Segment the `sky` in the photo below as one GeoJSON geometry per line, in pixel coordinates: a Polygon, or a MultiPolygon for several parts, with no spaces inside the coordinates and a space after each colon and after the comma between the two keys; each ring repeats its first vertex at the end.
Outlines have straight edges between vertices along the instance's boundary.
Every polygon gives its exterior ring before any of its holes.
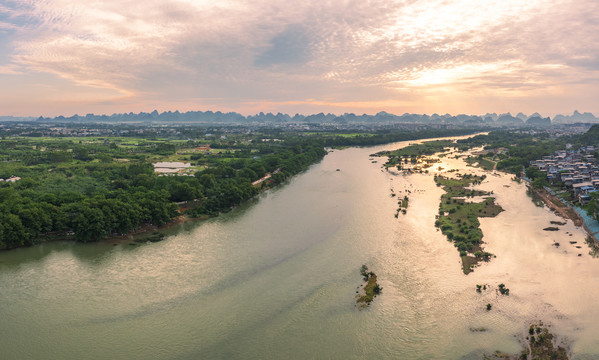
{"type": "Polygon", "coordinates": [[[382,111],[396,114],[411,113],[467,114],[537,112],[545,116],[576,111],[599,113],[599,0],[339,0],[17,0],[0,0],[0,115],[43,116],[126,113],[131,112],[208,110],[233,111],[246,115],[262,112],[313,114],[318,112],[372,114],[382,111]]]}

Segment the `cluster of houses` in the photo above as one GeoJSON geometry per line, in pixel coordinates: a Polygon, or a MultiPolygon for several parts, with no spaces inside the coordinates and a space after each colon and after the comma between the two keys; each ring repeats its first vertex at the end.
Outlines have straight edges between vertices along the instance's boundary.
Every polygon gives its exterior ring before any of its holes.
{"type": "Polygon", "coordinates": [[[577,150],[567,150],[557,151],[554,155],[546,156],[539,160],[531,161],[531,165],[547,173],[547,179],[552,183],[562,182],[568,190],[570,190],[576,199],[583,205],[587,204],[591,199],[590,194],[599,190],[599,167],[597,161],[594,156],[595,147],[591,146],[587,146],[577,150]]]}

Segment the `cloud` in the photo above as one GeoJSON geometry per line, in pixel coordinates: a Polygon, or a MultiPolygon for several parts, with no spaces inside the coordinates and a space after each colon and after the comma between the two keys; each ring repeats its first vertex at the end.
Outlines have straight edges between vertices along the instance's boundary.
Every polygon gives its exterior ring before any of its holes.
{"type": "Polygon", "coordinates": [[[10,64],[8,65],[3,65],[5,66],[0,65],[0,74],[7,75],[19,75],[23,73],[19,66],[13,65],[14,64],[10,64]]]}
{"type": "Polygon", "coordinates": [[[319,99],[311,105],[358,104],[361,109],[368,100],[374,107],[404,103],[396,98],[405,97],[426,105],[437,99],[442,101],[449,92],[466,96],[472,91],[509,97],[517,95],[542,96],[547,90],[577,84],[599,84],[599,3],[592,0],[557,0],[550,3],[539,0],[491,0],[482,2],[473,0],[366,0],[358,2],[310,0],[291,4],[284,0],[226,0],[215,2],[202,0],[148,1],[124,0],[23,0],[9,1],[0,7],[0,40],[11,44],[9,63],[0,64],[0,72],[25,71],[54,74],[81,86],[109,89],[119,96],[134,97],[140,102],[177,102],[218,103],[225,107],[242,111],[245,105],[261,101],[265,104],[303,104],[306,98],[319,99]],[[11,33],[2,38],[3,28],[11,33]],[[422,94],[421,101],[412,94],[422,94]]]}
{"type": "Polygon", "coordinates": [[[272,65],[300,65],[308,61],[310,57],[313,44],[308,29],[300,25],[291,25],[282,32],[271,39],[268,49],[256,57],[255,64],[260,67],[266,67],[272,65]]]}

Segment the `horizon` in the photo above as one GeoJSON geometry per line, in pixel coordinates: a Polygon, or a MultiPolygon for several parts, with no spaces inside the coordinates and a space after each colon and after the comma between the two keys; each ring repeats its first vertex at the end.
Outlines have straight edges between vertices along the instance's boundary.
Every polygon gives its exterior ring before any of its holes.
{"type": "Polygon", "coordinates": [[[183,112],[205,109],[249,115],[264,112],[293,114],[342,113],[443,114],[526,113],[540,112],[544,117],[579,112],[599,113],[599,14],[599,3],[589,0],[548,2],[519,0],[479,2],[469,0],[412,2],[375,0],[357,3],[311,1],[291,6],[285,2],[235,0],[217,4],[188,0],[135,2],[78,0],[17,1],[9,0],[0,6],[0,104],[4,116],[53,116],[94,113],[107,114],[176,109],[183,112]]]}
{"type": "Polygon", "coordinates": [[[261,113],[265,115],[271,114],[276,115],[280,114],[292,117],[299,115],[305,117],[322,114],[326,116],[330,115],[341,116],[352,114],[358,116],[376,116],[381,113],[385,113],[389,115],[400,117],[405,115],[432,116],[446,117],[467,116],[484,118],[488,115],[495,115],[499,117],[506,115],[517,117],[521,114],[529,118],[536,114],[540,115],[541,118],[549,118],[552,120],[558,116],[570,117],[577,113],[581,115],[587,114],[596,115],[592,112],[574,110],[570,113],[560,113],[544,115],[540,112],[536,111],[531,113],[525,113],[521,111],[517,112],[504,112],[500,113],[494,112],[489,112],[476,114],[460,113],[404,113],[400,114],[388,112],[383,109],[375,113],[333,112],[303,113],[267,112],[263,111],[245,114],[234,111],[210,110],[192,110],[182,111],[177,109],[160,111],[154,109],[150,111],[129,112],[131,111],[122,112],[106,113],[89,113],[81,114],[77,113],[71,114],[61,114],[49,116],[41,115],[6,115],[0,114],[0,118],[6,117],[23,118],[35,118],[54,119],[61,116],[65,118],[76,117],[86,117],[87,115],[98,116],[115,116],[132,114],[136,115],[143,114],[150,114],[156,111],[159,115],[178,112],[181,114],[192,112],[209,113],[207,112],[217,113],[219,112],[224,114],[233,113],[240,115],[246,118],[260,116],[261,113]]]}

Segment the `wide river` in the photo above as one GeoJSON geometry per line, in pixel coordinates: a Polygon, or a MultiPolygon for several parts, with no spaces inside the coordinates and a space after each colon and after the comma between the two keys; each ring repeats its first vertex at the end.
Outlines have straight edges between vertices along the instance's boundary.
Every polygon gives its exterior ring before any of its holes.
{"type": "MultiPolygon", "coordinates": [[[[568,343],[576,359],[599,359],[599,260],[590,256],[583,231],[569,222],[554,233],[541,230],[560,219],[546,208],[534,206],[523,185],[512,181],[509,175],[490,174],[479,188],[493,191],[504,211],[496,217],[480,219],[487,250],[497,256],[468,275],[462,274],[458,252],[434,226],[442,189],[435,186],[432,174],[398,175],[380,169],[385,160],[369,157],[374,152],[406,146],[407,142],[376,147],[335,150],[304,173],[227,214],[205,221],[184,223],[166,230],[168,237],[163,242],[134,245],[130,242],[82,244],[58,242],[0,253],[0,359],[477,359],[496,350],[517,354],[522,349],[519,339],[526,334],[530,323],[540,321],[551,326],[551,331],[568,343]],[[355,308],[356,290],[363,282],[358,271],[363,263],[377,274],[384,291],[367,310],[355,308]],[[395,218],[398,197],[409,196],[408,213],[395,218]],[[510,296],[499,296],[494,289],[502,282],[510,289],[510,296]],[[476,284],[488,284],[490,289],[477,294],[476,284]],[[391,198],[391,188],[399,196],[391,198]]],[[[457,159],[443,158],[433,172],[443,172],[452,169],[481,173],[457,159]]]]}

